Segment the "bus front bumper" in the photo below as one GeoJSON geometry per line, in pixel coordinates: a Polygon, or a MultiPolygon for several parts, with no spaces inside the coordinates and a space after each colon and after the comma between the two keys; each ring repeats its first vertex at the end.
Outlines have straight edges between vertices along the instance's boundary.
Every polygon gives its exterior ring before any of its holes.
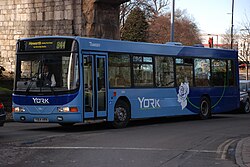
{"type": "Polygon", "coordinates": [[[30,122],[47,123],[78,123],[83,122],[83,119],[80,113],[68,114],[56,114],[44,115],[34,114],[36,115],[31,114],[19,113],[13,113],[13,117],[14,121],[19,122],[30,122]]]}

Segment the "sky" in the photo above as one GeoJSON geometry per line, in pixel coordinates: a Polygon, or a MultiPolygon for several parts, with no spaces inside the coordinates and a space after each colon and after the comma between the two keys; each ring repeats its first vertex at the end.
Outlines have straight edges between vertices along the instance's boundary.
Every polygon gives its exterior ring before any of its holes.
{"type": "MultiPolygon", "coordinates": [[[[232,8],[232,0],[175,0],[175,9],[180,9],[182,10],[186,9],[188,14],[193,18],[201,31],[201,33],[206,34],[223,34],[227,31],[226,30],[231,28],[232,8]]],[[[234,26],[235,28],[242,29],[241,23],[247,20],[246,17],[250,22],[250,0],[234,0],[234,20],[233,18],[234,26]]],[[[172,3],[172,0],[169,1],[172,3]]],[[[170,3],[171,7],[173,6],[170,3]]]]}

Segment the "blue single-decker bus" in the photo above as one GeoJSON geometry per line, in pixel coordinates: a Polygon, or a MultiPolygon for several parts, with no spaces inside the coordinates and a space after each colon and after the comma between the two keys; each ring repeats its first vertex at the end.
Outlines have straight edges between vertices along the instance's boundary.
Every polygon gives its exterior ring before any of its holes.
{"type": "Polygon", "coordinates": [[[186,46],[178,46],[163,44],[158,44],[78,37],[49,36],[20,39],[17,43],[16,63],[13,99],[13,116],[15,121],[24,122],[51,122],[63,125],[71,125],[89,120],[105,120],[112,123],[115,128],[125,127],[130,119],[186,115],[198,115],[203,119],[209,118],[212,114],[224,112],[239,108],[239,91],[238,60],[237,51],[186,46]]]}

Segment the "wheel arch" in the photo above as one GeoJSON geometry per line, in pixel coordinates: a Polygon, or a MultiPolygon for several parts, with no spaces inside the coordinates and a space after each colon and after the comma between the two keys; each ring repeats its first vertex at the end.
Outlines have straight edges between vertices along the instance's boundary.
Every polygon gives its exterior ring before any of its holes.
{"type": "Polygon", "coordinates": [[[200,105],[200,118],[202,119],[206,119],[211,118],[212,114],[212,104],[210,96],[207,94],[203,94],[200,98],[200,100],[201,104],[204,100],[207,101],[209,108],[208,107],[209,112],[208,110],[208,115],[202,115],[202,110],[201,112],[202,109],[200,105]]]}
{"type": "Polygon", "coordinates": [[[201,100],[205,97],[209,100],[211,106],[211,98],[208,94],[204,94],[200,97],[200,101],[201,100]]]}
{"type": "Polygon", "coordinates": [[[114,107],[114,121],[112,121],[112,127],[117,128],[125,128],[130,120],[131,118],[131,104],[127,97],[123,96],[120,96],[116,101],[114,107]]]}
{"type": "Polygon", "coordinates": [[[128,98],[129,97],[124,96],[120,96],[116,101],[115,105],[121,100],[125,102],[129,105],[130,116],[131,118],[131,103],[128,98]]]}

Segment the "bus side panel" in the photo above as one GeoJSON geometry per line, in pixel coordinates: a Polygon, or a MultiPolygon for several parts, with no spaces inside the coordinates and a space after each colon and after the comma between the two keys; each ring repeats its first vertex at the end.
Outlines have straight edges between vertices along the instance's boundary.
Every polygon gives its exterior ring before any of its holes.
{"type": "Polygon", "coordinates": [[[116,97],[112,99],[108,100],[111,101],[113,105],[109,105],[111,111],[113,106],[114,107],[115,103],[119,97],[124,96],[128,98],[131,104],[131,118],[143,118],[156,117],[167,116],[184,115],[188,115],[197,114],[185,108],[182,109],[181,105],[178,101],[177,93],[175,88],[170,88],[168,89],[130,89],[124,90],[120,89],[114,90],[110,90],[116,92],[116,97]]]}
{"type": "Polygon", "coordinates": [[[169,116],[188,115],[199,114],[200,110],[200,103],[203,96],[209,97],[211,104],[211,109],[212,113],[220,113],[230,111],[238,108],[238,104],[239,98],[236,87],[215,87],[211,88],[190,88],[189,94],[187,95],[186,102],[178,99],[178,88],[154,89],[116,89],[110,90],[109,109],[109,115],[108,120],[111,121],[113,120],[114,108],[116,101],[121,97],[126,97],[129,99],[131,106],[131,118],[145,118],[154,117],[169,116]],[[112,96],[114,91],[116,92],[116,96],[112,96]]]}
{"type": "Polygon", "coordinates": [[[188,103],[188,108],[193,111],[195,110],[195,107],[199,112],[199,107],[201,100],[201,99],[203,96],[207,96],[210,100],[211,110],[212,113],[220,113],[234,110],[235,109],[239,108],[239,97],[238,88],[236,87],[217,87],[203,88],[199,88],[195,87],[197,88],[191,88],[190,91],[188,103]]]}

